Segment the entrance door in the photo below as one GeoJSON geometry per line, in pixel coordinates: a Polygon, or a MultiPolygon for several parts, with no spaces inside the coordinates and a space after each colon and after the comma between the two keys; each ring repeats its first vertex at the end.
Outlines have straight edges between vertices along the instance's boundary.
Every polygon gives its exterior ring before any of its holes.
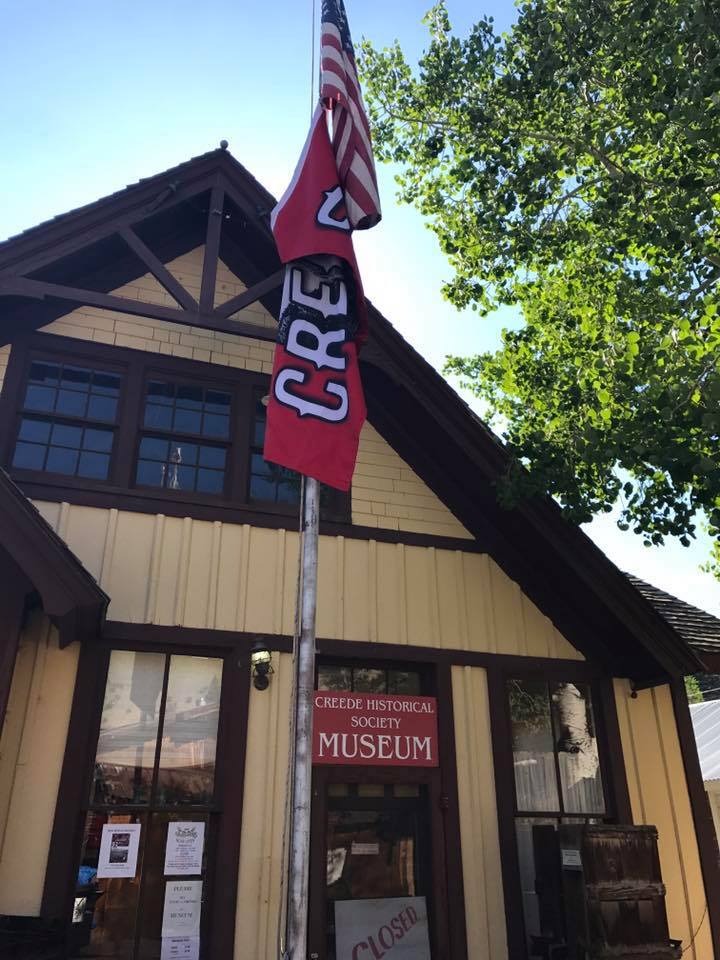
{"type": "Polygon", "coordinates": [[[114,650],[110,657],[89,802],[86,808],[71,930],[73,956],[111,958],[115,960],[156,960],[168,954],[170,938],[178,937],[187,957],[202,956],[210,893],[208,868],[221,813],[216,797],[216,750],[223,668],[222,658],[114,650]]]}
{"type": "Polygon", "coordinates": [[[423,960],[445,958],[447,941],[442,826],[435,771],[425,770],[329,767],[314,769],[309,956],[321,960],[376,960],[404,956],[423,960]]]}

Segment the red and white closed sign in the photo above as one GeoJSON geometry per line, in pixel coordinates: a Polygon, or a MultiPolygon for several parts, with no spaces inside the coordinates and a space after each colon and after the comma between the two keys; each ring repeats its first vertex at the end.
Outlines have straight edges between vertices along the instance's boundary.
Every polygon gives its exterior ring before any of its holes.
{"type": "Polygon", "coordinates": [[[313,764],[342,764],[438,767],[437,701],[434,697],[318,691],[314,697],[313,736],[313,764]]]}

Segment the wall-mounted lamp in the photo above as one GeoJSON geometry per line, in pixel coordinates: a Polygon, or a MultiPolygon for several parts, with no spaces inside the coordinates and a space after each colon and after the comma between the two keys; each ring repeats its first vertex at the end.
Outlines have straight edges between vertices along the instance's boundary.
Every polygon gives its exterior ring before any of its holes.
{"type": "Polygon", "coordinates": [[[264,639],[259,638],[252,642],[251,649],[251,659],[253,683],[257,690],[265,690],[269,685],[269,676],[273,671],[271,663],[271,654],[264,639]]]}

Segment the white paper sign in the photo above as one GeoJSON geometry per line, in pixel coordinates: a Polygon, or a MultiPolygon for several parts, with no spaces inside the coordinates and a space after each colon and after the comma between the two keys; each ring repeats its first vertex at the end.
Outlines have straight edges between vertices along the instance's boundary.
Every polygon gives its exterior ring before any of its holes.
{"type": "Polygon", "coordinates": [[[379,855],[379,842],[361,842],[353,841],[351,845],[351,855],[379,855]]]}
{"type": "Polygon", "coordinates": [[[196,822],[178,821],[169,823],[167,837],[165,855],[164,875],[199,875],[202,871],[202,861],[205,825],[203,821],[196,822]]]}
{"type": "Polygon", "coordinates": [[[200,942],[198,937],[172,937],[162,939],[161,944],[161,956],[160,960],[187,960],[199,960],[199,946],[200,942]]]}
{"type": "Polygon", "coordinates": [[[426,899],[422,897],[335,901],[336,942],[336,960],[357,960],[361,957],[382,957],[388,960],[430,960],[426,899]]]}
{"type": "Polygon", "coordinates": [[[195,938],[199,937],[201,908],[202,880],[166,881],[161,938],[195,938]]]}
{"type": "Polygon", "coordinates": [[[103,825],[96,878],[134,878],[136,873],[138,852],[141,829],[141,823],[107,823],[103,825]]]}
{"type": "Polygon", "coordinates": [[[582,869],[582,863],[580,851],[576,849],[571,849],[561,849],[562,866],[566,868],[575,869],[582,869]]]}

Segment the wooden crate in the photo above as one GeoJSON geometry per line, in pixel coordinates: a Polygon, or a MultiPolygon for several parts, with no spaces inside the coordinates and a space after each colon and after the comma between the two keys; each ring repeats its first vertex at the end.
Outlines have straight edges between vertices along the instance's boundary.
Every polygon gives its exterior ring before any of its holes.
{"type": "Polygon", "coordinates": [[[665,904],[665,888],[662,882],[657,846],[656,827],[588,824],[565,824],[560,827],[561,860],[568,943],[568,959],[577,960],[670,960],[681,956],[679,945],[669,937],[665,904]]]}

